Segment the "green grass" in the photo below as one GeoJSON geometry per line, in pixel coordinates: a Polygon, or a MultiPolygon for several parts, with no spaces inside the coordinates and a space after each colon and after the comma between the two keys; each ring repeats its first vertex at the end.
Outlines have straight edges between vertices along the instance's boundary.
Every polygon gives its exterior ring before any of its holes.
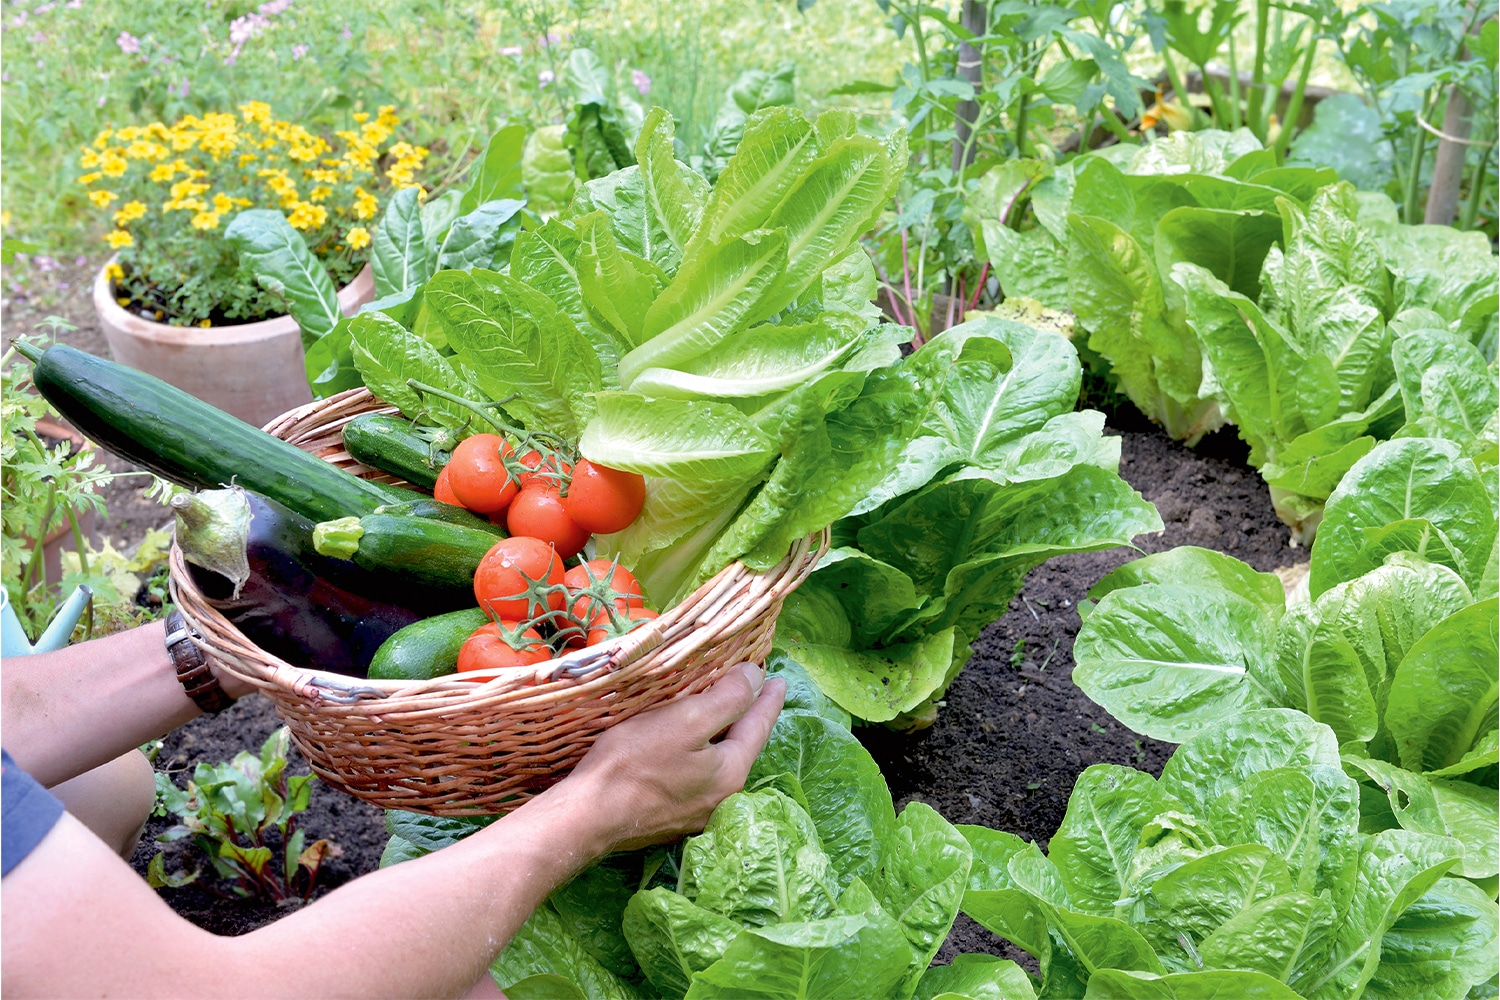
{"type": "Polygon", "coordinates": [[[279,118],[343,128],[353,110],[395,104],[412,139],[434,149],[425,180],[436,185],[461,172],[473,145],[508,121],[536,125],[561,119],[558,89],[539,83],[543,71],[559,72],[569,46],[590,45],[615,72],[618,84],[629,88],[633,69],[652,79],[644,104],[662,103],[679,118],[678,136],[690,147],[699,147],[729,83],[745,68],[772,68],[785,59],[798,63],[798,104],[816,109],[830,89],[855,78],[891,80],[910,52],[885,26],[873,0],[824,0],[801,14],[791,0],[376,0],[360,5],[294,0],[234,54],[230,39],[234,24],[266,5],[241,0],[153,0],[149,4],[83,0],[79,8],[39,3],[24,17],[11,5],[4,7],[4,82],[0,82],[5,235],[41,245],[50,256],[102,255],[107,213],[93,208],[76,182],[78,153],[101,129],[232,108],[245,100],[267,101],[279,118]],[[558,44],[539,44],[550,29],[558,44]]]}

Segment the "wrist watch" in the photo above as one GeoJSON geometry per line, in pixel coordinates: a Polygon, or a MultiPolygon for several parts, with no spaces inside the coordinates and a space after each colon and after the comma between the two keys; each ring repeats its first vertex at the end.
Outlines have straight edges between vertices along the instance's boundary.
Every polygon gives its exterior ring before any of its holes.
{"type": "Polygon", "coordinates": [[[165,645],[175,669],[176,676],[190,698],[206,713],[217,713],[232,705],[233,701],[220,686],[196,640],[201,639],[190,627],[180,612],[174,609],[166,619],[165,645]]]}

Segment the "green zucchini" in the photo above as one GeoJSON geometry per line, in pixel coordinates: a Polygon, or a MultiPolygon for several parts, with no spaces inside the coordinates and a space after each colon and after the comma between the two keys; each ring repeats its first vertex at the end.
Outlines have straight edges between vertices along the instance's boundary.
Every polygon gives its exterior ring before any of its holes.
{"type": "Polygon", "coordinates": [[[438,520],[393,513],[371,513],[359,518],[350,516],[321,523],[314,528],[314,548],[320,554],[352,560],[361,567],[373,571],[387,571],[407,581],[447,594],[472,593],[473,578],[481,560],[498,541],[495,534],[438,520]]]}
{"type": "Polygon", "coordinates": [[[181,486],[211,489],[233,483],[270,498],[314,522],[369,513],[382,504],[397,503],[418,494],[362,480],[155,377],[61,344],[42,350],[20,342],[16,349],[35,363],[32,381],[44,397],[77,429],[100,446],[181,486]]]}
{"type": "Polygon", "coordinates": [[[402,680],[423,680],[454,673],[461,647],[474,630],[491,620],[483,609],[475,607],[427,618],[406,626],[393,634],[379,647],[370,664],[368,675],[371,679],[402,680]]]}
{"type": "Polygon", "coordinates": [[[354,418],[343,428],[343,439],[346,449],[353,458],[370,467],[398,476],[414,485],[430,491],[434,486],[439,472],[451,456],[451,448],[456,442],[450,432],[439,430],[427,436],[414,431],[410,421],[398,415],[367,413],[354,418]]]}
{"type": "Polygon", "coordinates": [[[507,534],[503,527],[464,508],[429,498],[422,498],[378,507],[373,513],[386,514],[397,514],[409,517],[421,517],[458,525],[486,532],[498,538],[505,538],[507,534]]]}

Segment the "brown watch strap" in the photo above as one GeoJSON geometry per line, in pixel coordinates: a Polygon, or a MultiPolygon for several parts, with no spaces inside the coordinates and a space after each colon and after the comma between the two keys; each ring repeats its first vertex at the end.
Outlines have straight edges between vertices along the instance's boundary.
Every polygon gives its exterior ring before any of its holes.
{"type": "Polygon", "coordinates": [[[167,617],[165,644],[174,666],[177,678],[193,701],[206,713],[218,713],[233,704],[233,700],[223,690],[196,641],[200,637],[190,627],[180,612],[174,609],[167,617]]]}

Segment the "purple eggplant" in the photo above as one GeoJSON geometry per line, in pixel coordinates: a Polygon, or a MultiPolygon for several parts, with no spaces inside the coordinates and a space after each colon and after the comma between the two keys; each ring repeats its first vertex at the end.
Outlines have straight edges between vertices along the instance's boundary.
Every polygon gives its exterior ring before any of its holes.
{"type": "Polygon", "coordinates": [[[434,613],[454,609],[392,601],[393,581],[344,560],[318,554],[313,547],[313,523],[274,501],[240,488],[175,495],[176,536],[195,582],[205,598],[258,647],[294,665],[362,677],[379,647],[396,631],[434,613]]]}

